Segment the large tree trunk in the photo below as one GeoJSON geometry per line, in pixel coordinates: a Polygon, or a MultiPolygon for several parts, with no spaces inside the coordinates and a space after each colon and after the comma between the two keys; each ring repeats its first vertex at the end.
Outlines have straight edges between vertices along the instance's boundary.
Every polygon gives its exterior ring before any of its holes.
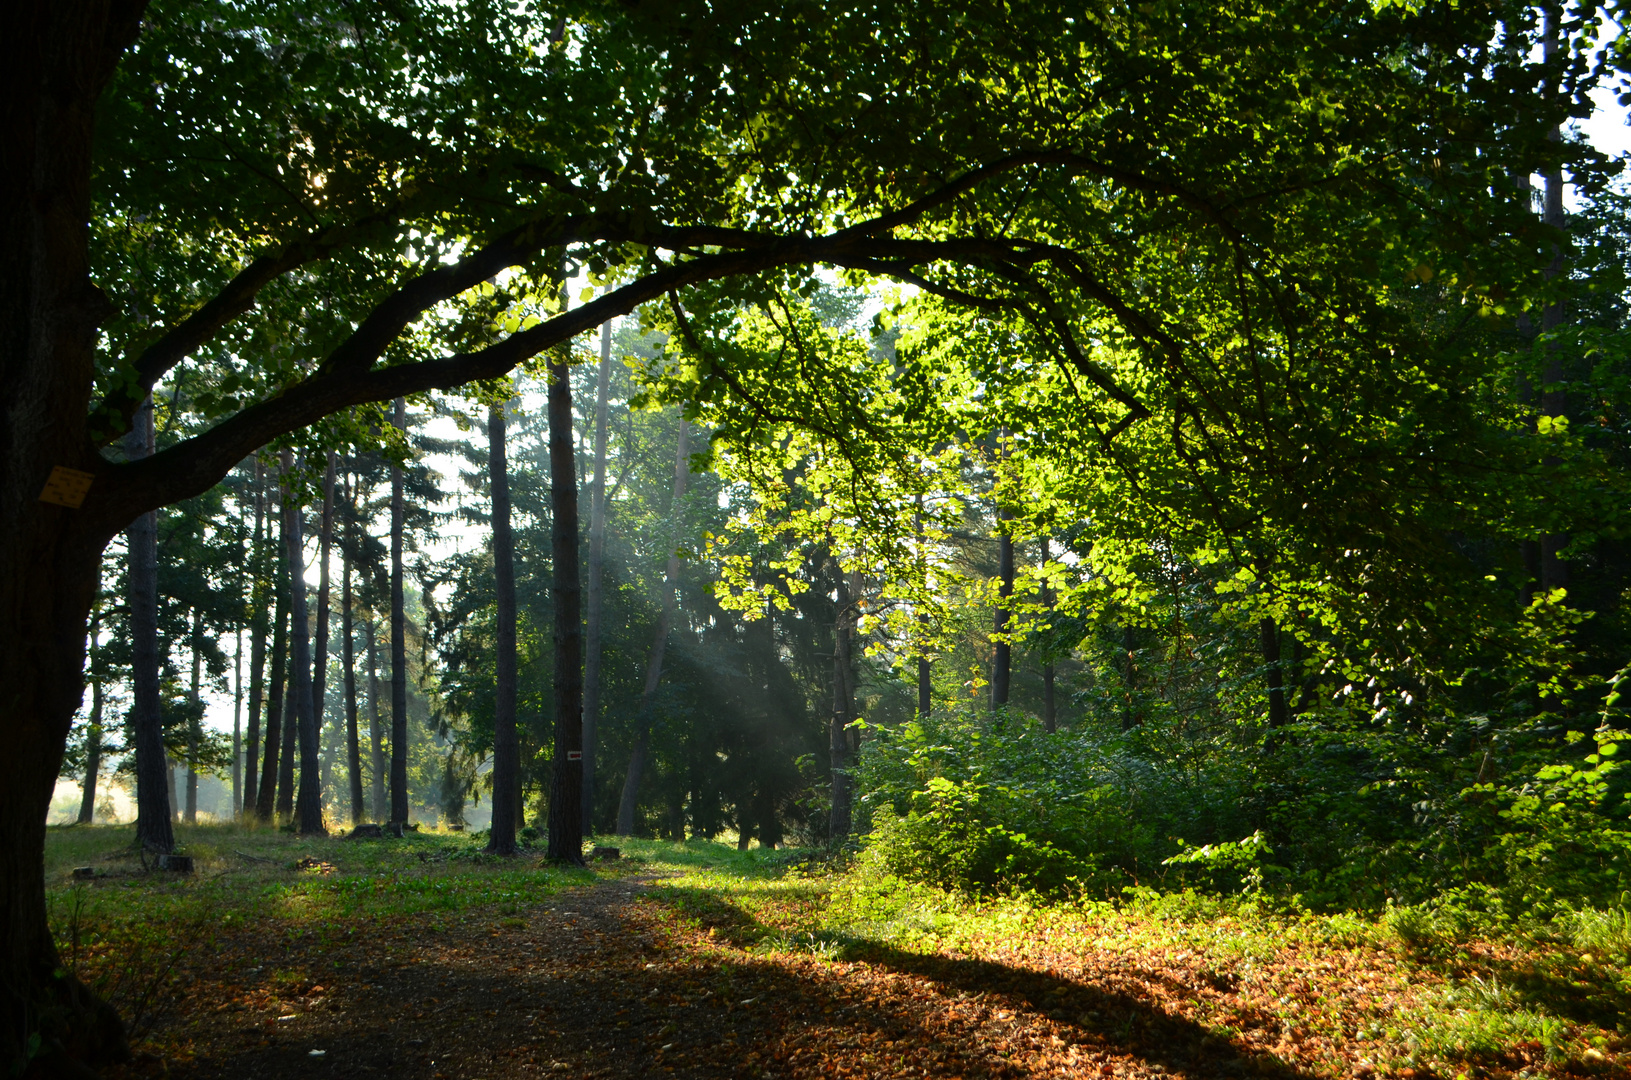
{"type": "Polygon", "coordinates": [[[650,716],[654,698],[660,682],[667,642],[673,617],[679,574],[678,549],[683,520],[682,507],[689,471],[688,437],[689,421],[681,414],[679,421],[672,503],[670,511],[671,525],[669,553],[664,584],[662,610],[650,653],[644,687],[637,715],[638,731],[625,779],[618,813],[617,830],[619,836],[632,836],[640,786],[649,750],[650,716]]]}
{"type": "Polygon", "coordinates": [[[246,735],[244,765],[244,784],[240,814],[251,811],[257,803],[261,721],[264,698],[264,683],[268,615],[266,609],[270,594],[264,564],[265,547],[264,522],[265,498],[263,468],[257,459],[253,468],[255,495],[255,516],[250,558],[248,564],[252,581],[250,595],[251,615],[251,645],[248,730],[246,735]]]}
{"type": "Polygon", "coordinates": [[[302,512],[293,489],[293,464],[291,451],[284,450],[282,460],[286,486],[283,520],[284,543],[290,583],[292,644],[290,694],[296,725],[299,755],[298,793],[293,816],[300,835],[326,835],[322,814],[318,724],[313,694],[312,665],[303,559],[302,512]]]}
{"type": "Polygon", "coordinates": [[[354,525],[356,509],[349,472],[346,479],[346,500],[349,510],[346,519],[347,531],[353,542],[346,545],[342,555],[343,567],[342,602],[342,666],[344,675],[347,757],[350,794],[351,821],[353,825],[360,824],[365,818],[364,790],[360,756],[359,720],[355,666],[353,568],[350,552],[355,550],[354,525]]]}
{"type": "MultiPolygon", "coordinates": [[[[281,726],[275,810],[277,822],[282,825],[293,821],[296,781],[296,761],[299,747],[297,698],[295,691],[297,675],[292,666],[293,660],[291,655],[285,687],[281,726]]],[[[293,616],[295,592],[291,590],[290,651],[292,655],[295,629],[293,616]]],[[[304,585],[298,589],[301,609],[305,606],[304,585]]],[[[309,634],[309,628],[303,628],[301,632],[309,634]]]]}
{"type": "MultiPolygon", "coordinates": [[[[272,575],[276,599],[274,613],[271,684],[268,702],[263,760],[255,807],[257,820],[262,823],[272,823],[274,816],[284,712],[288,611],[288,590],[282,586],[282,559],[277,559],[272,575]]],[[[281,513],[279,531],[281,540],[281,513]]]]}
{"type": "Polygon", "coordinates": [[[600,670],[602,643],[602,580],[605,538],[606,459],[611,338],[610,322],[602,324],[594,422],[594,456],[590,506],[590,537],[588,557],[587,602],[584,678],[582,818],[586,835],[593,835],[598,722],[600,714],[600,670]]]}
{"type": "MultiPolygon", "coordinates": [[[[117,1016],[64,970],[48,926],[44,888],[45,823],[67,736],[84,691],[86,625],[99,584],[103,547],[125,521],[88,525],[83,507],[41,498],[54,468],[90,471],[101,465],[88,431],[98,326],[113,310],[88,275],[92,127],[96,98],[139,25],[142,3],[11,1],[0,5],[0,242],[0,685],[5,688],[5,752],[0,755],[0,1071],[9,1075],[35,1056],[39,1071],[73,1072],[76,1062],[100,1064],[125,1057],[124,1035],[117,1016]]],[[[167,808],[160,807],[137,836],[164,850],[172,840],[167,808]]],[[[162,747],[142,754],[150,797],[162,790],[162,747]]],[[[143,563],[153,560],[153,520],[134,525],[143,563]]],[[[156,686],[141,686],[141,696],[156,721],[156,686]]]]}
{"type": "Polygon", "coordinates": [[[240,624],[235,633],[234,674],[234,715],[232,745],[232,761],[230,775],[230,800],[229,807],[232,817],[236,818],[240,810],[241,785],[242,719],[243,693],[242,646],[242,628],[240,624]]]}
{"type": "Polygon", "coordinates": [[[514,547],[510,517],[510,505],[505,438],[505,404],[499,403],[491,407],[488,422],[492,536],[496,598],[496,668],[492,812],[487,852],[508,856],[515,854],[519,787],[519,750],[516,726],[516,603],[514,573],[514,547]]]}
{"type": "Polygon", "coordinates": [[[555,623],[554,704],[555,708],[554,771],[548,818],[547,857],[556,862],[582,864],[582,639],[578,549],[577,479],[569,367],[563,355],[549,365],[548,409],[552,500],[552,546],[555,623]]]}
{"type": "MultiPolygon", "coordinates": [[[[132,699],[130,727],[136,760],[137,796],[137,841],[147,852],[168,853],[175,849],[168,759],[163,744],[158,631],[157,556],[157,512],[140,515],[127,529],[128,568],[127,581],[132,658],[132,699]]],[[[151,397],[144,402],[125,441],[127,456],[134,460],[152,454],[154,433],[151,397]]]]}
{"type": "MultiPolygon", "coordinates": [[[[406,823],[409,815],[407,784],[407,702],[406,622],[404,606],[403,553],[405,508],[402,470],[393,466],[391,486],[391,561],[390,580],[391,660],[391,689],[392,707],[390,749],[390,821],[406,823]]],[[[394,424],[400,430],[406,430],[405,399],[397,398],[394,407],[394,424]]]]}

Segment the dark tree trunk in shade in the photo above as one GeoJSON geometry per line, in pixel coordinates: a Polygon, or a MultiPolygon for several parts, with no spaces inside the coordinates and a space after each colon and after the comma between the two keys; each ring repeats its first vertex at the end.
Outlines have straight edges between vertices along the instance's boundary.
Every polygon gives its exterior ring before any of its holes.
{"type": "Polygon", "coordinates": [[[605,486],[611,339],[610,322],[602,324],[594,419],[593,470],[590,505],[584,680],[582,818],[586,836],[595,832],[594,814],[597,738],[600,709],[600,673],[602,642],[602,583],[605,541],[605,486]]]}
{"type": "MultiPolygon", "coordinates": [[[[72,975],[57,952],[47,914],[43,857],[48,810],[69,730],[83,696],[86,628],[102,572],[102,550],[113,533],[125,527],[139,542],[135,563],[156,563],[154,517],[89,525],[99,493],[94,485],[84,508],[74,509],[39,499],[47,478],[58,465],[92,472],[105,466],[90,428],[98,359],[98,327],[118,310],[90,279],[87,223],[92,220],[93,128],[98,98],[125,47],[137,34],[144,4],[135,2],[52,3],[47,0],[9,0],[0,6],[0,257],[0,537],[0,685],[3,689],[4,754],[0,754],[0,1072],[10,1075],[34,1057],[27,1075],[90,1075],[92,1068],[129,1057],[118,1015],[72,975]]],[[[161,804],[138,828],[138,839],[164,849],[173,842],[168,809],[161,804]]],[[[149,800],[163,790],[162,740],[155,728],[144,759],[149,800]]],[[[156,588],[131,582],[133,597],[145,594],[156,617],[156,588]]],[[[158,721],[157,683],[140,690],[158,721]]]]}
{"type": "Polygon", "coordinates": [[[505,404],[491,406],[488,421],[492,543],[496,598],[496,636],[492,815],[486,852],[502,855],[515,855],[519,788],[519,748],[516,726],[517,676],[514,556],[507,463],[505,404]]]}
{"type": "Polygon", "coordinates": [[[330,579],[330,561],[332,550],[334,503],[334,490],[337,455],[329,451],[323,486],[323,503],[320,521],[319,550],[319,580],[316,617],[313,629],[314,635],[311,678],[312,688],[312,703],[318,729],[322,731],[326,708],[327,677],[329,662],[330,616],[331,612],[330,579]]]}
{"type": "Polygon", "coordinates": [[[1271,728],[1278,729],[1284,727],[1290,720],[1284,685],[1281,652],[1280,632],[1277,623],[1272,618],[1262,618],[1259,623],[1260,645],[1265,665],[1264,669],[1269,711],[1269,724],[1271,728]]]}
{"type": "Polygon", "coordinates": [[[1011,511],[1001,507],[998,512],[999,586],[999,597],[994,619],[994,654],[991,678],[991,705],[994,710],[1009,704],[1010,693],[1012,648],[1005,637],[1010,621],[1009,606],[1013,591],[1015,573],[1014,546],[1010,531],[1011,511]]]}
{"type": "Polygon", "coordinates": [[[253,468],[255,492],[255,519],[248,566],[251,577],[251,644],[248,728],[246,735],[244,765],[244,786],[240,814],[252,812],[257,803],[261,721],[264,701],[264,683],[268,622],[267,603],[270,597],[264,562],[265,549],[264,522],[265,498],[263,468],[257,460],[253,468]]]}
{"type": "Polygon", "coordinates": [[[242,667],[243,652],[242,629],[240,624],[235,633],[234,672],[234,715],[232,745],[232,762],[230,776],[230,813],[235,818],[239,812],[241,804],[243,672],[242,667]]]}
{"type": "Polygon", "coordinates": [[[288,590],[284,587],[282,570],[283,560],[275,555],[281,544],[281,519],[278,539],[269,544],[269,551],[272,555],[272,574],[275,597],[270,692],[268,697],[263,758],[255,808],[257,821],[270,824],[274,818],[280,750],[283,740],[286,662],[287,656],[288,590]]]}
{"type": "Polygon", "coordinates": [[[370,797],[371,815],[375,821],[385,822],[388,812],[386,785],[387,768],[384,743],[383,723],[380,712],[380,688],[378,672],[378,653],[376,629],[371,616],[364,621],[364,629],[369,678],[370,750],[370,797]]]}
{"type": "Polygon", "coordinates": [[[662,610],[649,657],[644,686],[637,714],[637,733],[624,783],[618,812],[617,831],[620,836],[632,836],[640,786],[648,755],[652,707],[661,678],[667,641],[671,627],[679,578],[678,550],[683,523],[683,503],[689,472],[688,433],[689,423],[682,414],[679,421],[672,503],[670,543],[662,602],[662,610]]]}
{"type": "Polygon", "coordinates": [[[296,493],[292,490],[294,465],[290,451],[282,451],[282,462],[286,485],[283,524],[285,552],[291,589],[291,653],[289,694],[296,725],[295,731],[299,758],[299,782],[293,817],[300,835],[327,835],[323,822],[319,752],[319,734],[312,676],[312,656],[304,571],[301,509],[296,493]]]}
{"type": "Polygon", "coordinates": [[[105,700],[104,685],[105,674],[102,648],[97,640],[100,628],[99,610],[93,613],[88,633],[89,651],[88,663],[92,696],[92,704],[86,732],[86,763],[80,808],[77,820],[78,824],[92,824],[94,819],[95,802],[103,749],[103,717],[105,700]]]}
{"type": "Polygon", "coordinates": [[[349,474],[346,479],[346,502],[349,509],[346,518],[348,534],[354,542],[345,546],[342,558],[342,667],[344,679],[347,760],[350,802],[350,818],[353,826],[365,820],[364,790],[360,754],[359,721],[355,664],[355,630],[352,561],[349,552],[355,550],[353,523],[356,511],[349,474]]]}
{"type": "MultiPolygon", "coordinates": [[[[1055,690],[1055,668],[1051,654],[1045,655],[1042,667],[1043,687],[1042,717],[1045,731],[1052,733],[1057,730],[1057,720],[1055,690]]],[[[1051,585],[1044,579],[1041,589],[1042,605],[1052,614],[1054,600],[1051,585]]],[[[1044,536],[1041,541],[1041,560],[1045,569],[1050,557],[1050,543],[1044,536]]]]}
{"type": "MultiPolygon", "coordinates": [[[[175,849],[167,754],[163,745],[158,631],[157,552],[157,513],[151,512],[138,516],[127,529],[129,560],[127,583],[132,656],[132,701],[130,723],[136,761],[137,793],[137,840],[147,852],[168,853],[175,849]]],[[[152,403],[150,396],[135,416],[133,427],[124,444],[131,460],[152,455],[154,441],[152,403]]]]}
{"type": "MultiPolygon", "coordinates": [[[[405,520],[403,474],[400,468],[393,467],[391,483],[391,557],[390,580],[391,662],[390,821],[407,823],[409,812],[407,781],[407,699],[406,622],[404,606],[403,551],[405,520]]],[[[405,400],[399,397],[394,404],[393,422],[399,430],[406,430],[405,400]]]]}
{"type": "Polygon", "coordinates": [[[290,656],[284,691],[275,811],[277,821],[281,826],[293,820],[299,744],[298,733],[298,711],[296,694],[297,674],[293,668],[294,637],[295,631],[293,612],[294,596],[291,592],[290,643],[290,656]]]}
{"type": "Polygon", "coordinates": [[[833,689],[832,711],[829,726],[829,750],[831,774],[831,793],[829,823],[829,844],[834,847],[841,845],[852,829],[853,781],[850,771],[853,756],[848,726],[854,720],[849,628],[853,600],[847,578],[835,558],[833,566],[837,583],[834,626],[833,689]]]}
{"type": "Polygon", "coordinates": [[[548,407],[552,509],[553,596],[555,605],[554,732],[554,772],[548,816],[547,857],[554,861],[578,864],[582,862],[582,768],[582,644],[577,491],[569,365],[558,360],[549,365],[548,407]]]}
{"type": "Polygon", "coordinates": [[[1136,636],[1133,627],[1129,624],[1123,624],[1122,629],[1124,691],[1123,695],[1122,730],[1130,730],[1137,725],[1138,718],[1134,708],[1134,696],[1137,680],[1137,669],[1135,659],[1136,636]]]}
{"type": "MultiPolygon", "coordinates": [[[[1567,588],[1569,583],[1569,565],[1561,554],[1568,542],[1568,536],[1549,532],[1539,540],[1539,580],[1543,593],[1567,588]]],[[[1551,418],[1566,417],[1568,405],[1562,350],[1553,344],[1550,349],[1541,401],[1541,415],[1551,418]]],[[[1561,173],[1555,170],[1543,174],[1543,221],[1562,236],[1567,224],[1564,203],[1564,181],[1561,173]]],[[[1545,7],[1543,32],[1544,38],[1543,54],[1546,61],[1553,61],[1559,48],[1562,31],[1559,21],[1561,12],[1557,4],[1545,7]]],[[[1565,323],[1566,313],[1561,302],[1547,305],[1542,314],[1542,332],[1553,332],[1565,323]]],[[[1560,244],[1545,274],[1549,279],[1564,272],[1564,249],[1560,244]]],[[[1543,460],[1546,468],[1554,468],[1560,463],[1557,457],[1549,456],[1543,460]]],[[[1554,142],[1561,138],[1560,130],[1554,128],[1550,136],[1554,142]]]]}
{"type": "Polygon", "coordinates": [[[191,674],[189,700],[192,712],[188,719],[187,743],[188,749],[185,801],[185,822],[191,826],[197,823],[198,776],[197,767],[197,757],[201,745],[202,733],[199,711],[202,707],[201,692],[201,659],[202,635],[201,612],[195,607],[192,613],[190,649],[191,653],[191,674]]]}

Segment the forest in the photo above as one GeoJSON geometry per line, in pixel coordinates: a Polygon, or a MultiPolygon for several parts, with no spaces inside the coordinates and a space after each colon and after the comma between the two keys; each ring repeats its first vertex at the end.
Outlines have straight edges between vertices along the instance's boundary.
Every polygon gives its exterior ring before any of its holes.
{"type": "Polygon", "coordinates": [[[1631,1075],[1631,438],[1631,61],[1618,0],[1098,0],[961,4],[580,0],[15,0],[0,17],[4,114],[0,271],[0,1054],[11,1076],[926,1076],[1512,1078],[1631,1075]]]}

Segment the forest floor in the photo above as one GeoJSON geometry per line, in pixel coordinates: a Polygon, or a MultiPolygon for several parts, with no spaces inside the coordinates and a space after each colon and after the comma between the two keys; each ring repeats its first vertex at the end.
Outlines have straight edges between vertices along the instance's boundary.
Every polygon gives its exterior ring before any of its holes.
{"type": "Polygon", "coordinates": [[[129,848],[128,827],[53,829],[46,854],[50,899],[66,962],[130,1018],[138,1058],[112,1075],[134,1078],[382,1077],[397,1080],[498,1080],[510,1077],[1259,1077],[1528,1078],[1580,1075],[1631,1078],[1631,981],[1623,957],[1599,956],[1554,938],[1467,940],[1414,925],[1409,931],[1357,917],[1267,914],[1250,905],[1182,897],[1043,909],[1017,901],[977,906],[886,879],[831,874],[789,852],[747,851],[712,843],[624,843],[625,858],[577,872],[542,867],[536,854],[506,861],[482,855],[474,838],[425,832],[400,841],[301,840],[286,834],[221,826],[179,830],[198,870],[187,878],[144,870],[129,848]],[[94,880],[73,880],[73,866],[93,867],[94,880]]]}

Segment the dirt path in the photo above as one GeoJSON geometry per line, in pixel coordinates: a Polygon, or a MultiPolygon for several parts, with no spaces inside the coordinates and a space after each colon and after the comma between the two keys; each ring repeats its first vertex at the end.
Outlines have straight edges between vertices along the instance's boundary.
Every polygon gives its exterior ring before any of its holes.
{"type": "Polygon", "coordinates": [[[761,954],[736,946],[729,916],[677,912],[645,876],[630,874],[569,891],[515,915],[472,917],[455,925],[419,916],[365,936],[342,930],[325,940],[306,933],[224,949],[216,971],[191,970],[181,1010],[164,1023],[170,1058],[137,1063],[127,1074],[187,1078],[379,1077],[394,1080],[496,1080],[519,1077],[1135,1076],[1295,1076],[1273,1057],[1243,1052],[1139,993],[1132,972],[1051,973],[1028,966],[879,950],[861,962],[834,961],[811,955],[761,954]],[[266,957],[254,967],[238,966],[232,956],[266,957]]]}

